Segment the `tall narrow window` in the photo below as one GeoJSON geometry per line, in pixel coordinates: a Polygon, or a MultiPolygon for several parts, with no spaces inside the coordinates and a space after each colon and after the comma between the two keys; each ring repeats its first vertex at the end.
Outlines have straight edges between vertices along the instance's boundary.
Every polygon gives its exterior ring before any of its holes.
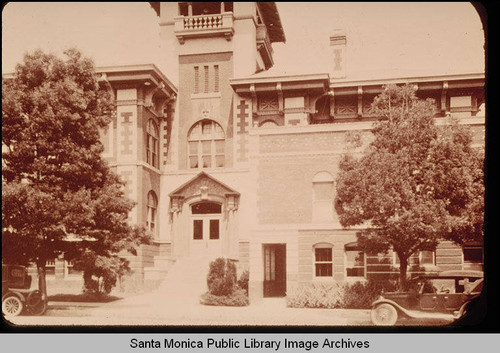
{"type": "Polygon", "coordinates": [[[196,66],[194,68],[194,93],[199,93],[199,78],[200,80],[199,73],[199,68],[200,67],[196,66]]]}
{"type": "Polygon", "coordinates": [[[349,243],[344,246],[345,251],[346,267],[346,277],[365,277],[365,257],[364,252],[360,251],[356,242],[353,243],[349,243]]]}
{"type": "Polygon", "coordinates": [[[325,243],[320,244],[316,244],[314,247],[314,271],[315,277],[333,277],[333,249],[331,244],[325,243]]]}
{"type": "Polygon", "coordinates": [[[156,195],[153,191],[150,191],[147,196],[147,213],[146,228],[152,232],[154,235],[156,232],[156,225],[157,207],[158,201],[156,195]]]}
{"type": "Polygon", "coordinates": [[[189,168],[193,169],[202,168],[220,168],[224,167],[225,157],[225,136],[221,126],[214,121],[210,120],[202,120],[195,124],[192,128],[188,136],[188,144],[189,168]]]}
{"type": "Polygon", "coordinates": [[[316,174],[313,179],[313,211],[312,218],[314,222],[328,222],[333,221],[334,180],[331,174],[327,172],[323,171],[316,174]]]}
{"type": "Polygon", "coordinates": [[[209,66],[204,66],[204,93],[208,93],[209,91],[209,66]]]}
{"type": "Polygon", "coordinates": [[[158,129],[154,121],[151,118],[148,123],[147,130],[147,139],[146,143],[147,163],[151,165],[156,168],[160,167],[158,159],[159,155],[159,148],[158,135],[159,137],[158,129]]]}
{"type": "Polygon", "coordinates": [[[218,65],[214,65],[214,92],[219,92],[219,67],[218,65]]]}

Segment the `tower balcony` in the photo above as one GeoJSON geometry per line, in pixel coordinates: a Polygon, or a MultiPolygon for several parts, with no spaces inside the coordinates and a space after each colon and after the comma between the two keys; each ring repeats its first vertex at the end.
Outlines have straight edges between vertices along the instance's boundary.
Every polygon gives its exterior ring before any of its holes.
{"type": "Polygon", "coordinates": [[[273,50],[271,45],[271,41],[268,32],[267,27],[262,24],[258,24],[256,30],[256,34],[257,48],[262,58],[267,70],[274,65],[273,58],[273,50]]]}
{"type": "Polygon", "coordinates": [[[232,12],[224,12],[217,14],[209,14],[189,16],[178,16],[173,19],[175,23],[174,28],[175,34],[181,44],[184,44],[185,39],[194,38],[207,37],[224,36],[229,41],[231,40],[234,33],[234,26],[233,24],[234,20],[232,12]]]}

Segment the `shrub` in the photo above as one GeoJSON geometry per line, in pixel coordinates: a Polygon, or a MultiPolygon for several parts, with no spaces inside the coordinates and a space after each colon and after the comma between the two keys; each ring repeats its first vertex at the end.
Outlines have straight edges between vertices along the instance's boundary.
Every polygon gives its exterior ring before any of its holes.
{"type": "Polygon", "coordinates": [[[373,301],[377,299],[383,291],[395,291],[397,287],[396,282],[388,281],[379,281],[357,282],[350,284],[346,284],[344,290],[343,307],[351,309],[366,309],[370,308],[373,301]]]}
{"type": "Polygon", "coordinates": [[[339,308],[343,306],[344,286],[335,282],[333,283],[310,283],[302,284],[291,290],[287,294],[287,306],[292,307],[301,308],[305,307],[312,308],[339,308]]]}
{"type": "Polygon", "coordinates": [[[207,278],[207,283],[210,294],[217,296],[228,296],[234,291],[236,282],[236,266],[230,261],[226,259],[222,258],[218,258],[213,261],[210,264],[209,272],[207,278]]]}
{"type": "Polygon", "coordinates": [[[237,283],[239,287],[245,290],[248,295],[249,274],[249,272],[250,271],[246,270],[244,271],[243,271],[237,283]]]}
{"type": "Polygon", "coordinates": [[[209,292],[202,295],[200,299],[201,304],[207,305],[222,306],[249,306],[249,300],[246,291],[239,288],[235,290],[229,295],[225,296],[220,296],[214,295],[209,292]]]}
{"type": "Polygon", "coordinates": [[[128,264],[128,260],[117,256],[101,256],[91,252],[87,252],[75,261],[75,269],[83,271],[84,287],[84,293],[93,293],[98,295],[105,294],[109,294],[116,284],[118,279],[131,272],[128,264]]]}

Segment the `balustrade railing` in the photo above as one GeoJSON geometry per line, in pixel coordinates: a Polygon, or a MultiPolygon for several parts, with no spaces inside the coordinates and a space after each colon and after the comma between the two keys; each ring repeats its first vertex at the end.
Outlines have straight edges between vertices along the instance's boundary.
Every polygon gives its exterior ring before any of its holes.
{"type": "Polygon", "coordinates": [[[214,29],[221,28],[223,27],[223,15],[200,15],[196,16],[184,17],[183,22],[185,31],[186,30],[214,29]]]}
{"type": "Polygon", "coordinates": [[[234,33],[233,22],[233,12],[225,12],[218,14],[187,16],[178,16],[174,18],[175,24],[174,29],[176,36],[181,44],[183,44],[186,38],[192,37],[205,36],[225,36],[226,40],[230,41],[234,33]]]}

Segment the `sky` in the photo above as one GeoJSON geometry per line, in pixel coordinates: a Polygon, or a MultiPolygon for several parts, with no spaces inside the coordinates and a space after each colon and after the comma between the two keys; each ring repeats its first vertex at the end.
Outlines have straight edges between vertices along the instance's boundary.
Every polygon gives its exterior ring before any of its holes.
{"type": "MultiPolygon", "coordinates": [[[[347,73],[350,78],[375,76],[381,77],[484,72],[484,35],[480,19],[472,5],[466,2],[426,3],[320,3],[278,2],[277,5],[287,40],[285,44],[273,43],[275,65],[271,72],[288,73],[300,73],[327,72],[329,64],[329,35],[337,28],[345,29],[347,36],[347,73]]],[[[16,64],[22,60],[24,53],[39,48],[47,52],[60,53],[65,49],[75,47],[94,60],[97,66],[105,66],[153,63],[168,75],[168,69],[163,65],[160,44],[158,18],[148,3],[128,2],[124,3],[89,2],[85,3],[10,3],[5,6],[2,15],[2,73],[13,72],[16,64]]]]}

